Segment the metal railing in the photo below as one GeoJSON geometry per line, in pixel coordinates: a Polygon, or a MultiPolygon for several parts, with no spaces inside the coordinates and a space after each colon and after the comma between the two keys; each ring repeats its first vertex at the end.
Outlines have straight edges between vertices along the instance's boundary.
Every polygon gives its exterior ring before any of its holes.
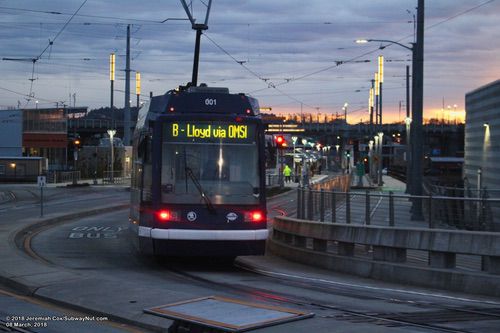
{"type": "Polygon", "coordinates": [[[79,181],[81,178],[81,172],[79,171],[49,171],[47,174],[47,182],[50,183],[66,183],[73,182],[73,180],[79,181]]]}
{"type": "Polygon", "coordinates": [[[393,193],[353,192],[327,191],[323,189],[308,189],[300,187],[297,191],[297,218],[322,222],[403,227],[419,227],[472,230],[479,231],[489,231],[500,230],[500,213],[500,199],[435,196],[415,196],[393,193]],[[418,220],[412,220],[412,207],[414,201],[421,201],[422,207],[422,213],[418,220]]]}
{"type": "Polygon", "coordinates": [[[278,186],[279,184],[279,175],[275,174],[271,174],[269,173],[267,174],[266,175],[265,182],[266,186],[270,187],[274,186],[278,186]]]}
{"type": "Polygon", "coordinates": [[[123,184],[130,178],[125,177],[124,174],[123,170],[120,170],[116,171],[112,171],[114,172],[108,171],[104,171],[102,180],[103,184],[123,184]]]}

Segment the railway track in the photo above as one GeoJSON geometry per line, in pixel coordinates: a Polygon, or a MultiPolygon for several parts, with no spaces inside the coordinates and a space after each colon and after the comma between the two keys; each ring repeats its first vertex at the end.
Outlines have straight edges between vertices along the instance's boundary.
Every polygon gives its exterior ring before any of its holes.
{"type": "MultiPolygon", "coordinates": [[[[497,321],[500,328],[500,302],[494,306],[488,304],[472,306],[468,305],[456,306],[447,306],[436,302],[416,301],[409,299],[391,298],[383,297],[369,291],[349,290],[334,286],[327,286],[323,283],[317,283],[270,277],[279,285],[286,285],[319,292],[327,292],[329,296],[348,297],[357,299],[361,302],[366,301],[382,301],[393,304],[401,304],[415,308],[415,311],[395,312],[376,312],[359,309],[347,309],[339,305],[331,304],[315,298],[294,295],[290,293],[278,292],[274,290],[252,287],[240,284],[227,283],[213,280],[182,270],[171,269],[177,274],[196,283],[207,285],[212,289],[226,292],[232,291],[243,297],[276,303],[285,306],[290,306],[304,310],[316,312],[315,316],[354,323],[362,323],[388,327],[401,327],[405,329],[415,329],[416,332],[476,333],[480,331],[449,327],[451,323],[457,323],[484,321],[497,321]]],[[[469,300],[463,302],[469,304],[469,300]]]]}

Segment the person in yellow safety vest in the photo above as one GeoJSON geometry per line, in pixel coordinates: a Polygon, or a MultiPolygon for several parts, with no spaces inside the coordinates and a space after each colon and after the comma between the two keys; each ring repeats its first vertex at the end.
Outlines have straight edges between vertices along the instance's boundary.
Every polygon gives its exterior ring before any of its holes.
{"type": "Polygon", "coordinates": [[[283,172],[284,177],[285,175],[285,181],[286,183],[291,182],[291,176],[292,172],[291,168],[287,165],[285,165],[283,172]]]}

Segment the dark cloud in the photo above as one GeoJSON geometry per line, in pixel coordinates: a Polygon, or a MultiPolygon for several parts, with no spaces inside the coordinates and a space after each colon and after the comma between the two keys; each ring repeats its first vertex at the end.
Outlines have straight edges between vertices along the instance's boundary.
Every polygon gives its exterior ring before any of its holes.
{"type": "MultiPolygon", "coordinates": [[[[217,0],[213,2],[207,35],[202,41],[200,81],[216,85],[228,85],[232,91],[254,92],[263,105],[275,106],[276,110],[298,111],[300,104],[275,90],[267,88],[270,81],[279,84],[290,81],[279,88],[309,106],[320,107],[321,112],[338,113],[345,100],[354,106],[367,104],[369,83],[376,69],[376,57],[381,53],[376,42],[359,46],[353,42],[359,38],[390,39],[409,45],[412,39],[416,0],[359,1],[271,1],[263,0],[241,1],[217,0]],[[252,73],[229,57],[225,52],[244,64],[252,73]],[[366,63],[349,63],[349,60],[371,60],[366,63]],[[339,61],[347,62],[336,66],[339,61]]],[[[144,96],[150,91],[158,94],[190,80],[195,36],[188,21],[169,20],[162,24],[157,23],[169,18],[186,18],[184,11],[178,1],[151,0],[140,2],[128,0],[114,1],[89,0],[37,64],[33,89],[36,98],[57,101],[67,99],[68,94],[76,91],[78,103],[96,107],[107,104],[109,95],[108,58],[111,52],[117,53],[117,86],[123,85],[126,24],[132,24],[132,68],[142,73],[144,96]]],[[[427,109],[440,107],[443,97],[463,107],[463,97],[466,92],[499,77],[498,42],[500,35],[499,23],[500,3],[494,2],[464,14],[459,15],[485,1],[441,0],[426,3],[425,62],[425,105],[427,109]]],[[[0,57],[34,58],[39,54],[81,4],[81,0],[22,1],[6,0],[0,4],[0,57]]],[[[386,62],[385,99],[387,110],[396,110],[400,100],[404,99],[404,74],[410,52],[398,46],[390,46],[382,54],[392,62],[386,62]]],[[[0,61],[1,78],[0,86],[26,94],[30,92],[31,62],[0,61]]],[[[21,96],[2,91],[0,106],[16,105],[21,96]]],[[[197,21],[204,19],[203,5],[198,1],[193,1],[197,21]]],[[[123,98],[117,97],[118,106],[123,98]]]]}

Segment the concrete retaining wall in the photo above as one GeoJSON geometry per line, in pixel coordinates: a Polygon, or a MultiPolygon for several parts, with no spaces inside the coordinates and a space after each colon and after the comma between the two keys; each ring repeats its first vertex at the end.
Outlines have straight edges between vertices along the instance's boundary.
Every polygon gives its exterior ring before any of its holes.
{"type": "Polygon", "coordinates": [[[274,253],[287,259],[341,272],[393,282],[414,284],[428,287],[482,294],[492,296],[500,296],[500,233],[429,229],[388,227],[322,223],[277,216],[274,221],[272,237],[269,242],[269,249],[274,253]],[[482,266],[476,271],[456,269],[456,254],[474,255],[482,259],[482,266]],[[427,251],[428,264],[419,265],[408,262],[407,250],[427,251]],[[363,255],[359,255],[360,244],[371,250],[363,255]]]}

